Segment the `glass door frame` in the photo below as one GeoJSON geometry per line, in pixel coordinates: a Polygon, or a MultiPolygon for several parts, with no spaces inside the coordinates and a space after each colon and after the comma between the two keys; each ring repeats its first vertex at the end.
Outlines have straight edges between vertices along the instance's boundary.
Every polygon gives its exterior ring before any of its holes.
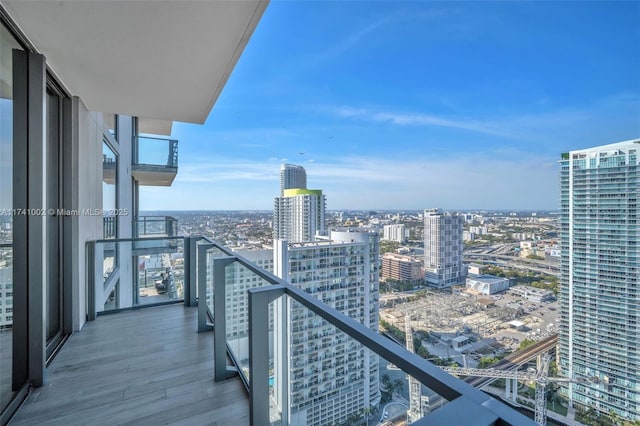
{"type": "MultiPolygon", "coordinates": [[[[72,159],[74,153],[72,142],[72,125],[78,120],[73,117],[71,97],[47,70],[45,56],[34,52],[31,46],[25,45],[25,50],[13,49],[13,207],[13,245],[14,261],[13,266],[14,302],[13,323],[12,382],[13,398],[0,413],[0,424],[8,421],[28,394],[30,388],[42,386],[46,378],[46,367],[72,330],[72,318],[71,301],[73,296],[71,279],[73,263],[72,252],[73,236],[71,230],[78,217],[61,215],[56,222],[59,233],[59,241],[56,245],[56,254],[51,257],[59,266],[60,326],[53,339],[47,339],[47,306],[48,258],[52,249],[47,247],[48,235],[46,215],[52,213],[47,209],[46,179],[48,171],[51,167],[47,165],[47,90],[59,96],[58,139],[57,148],[59,155],[56,172],[59,178],[57,195],[59,208],[70,209],[74,200],[73,192],[72,159]]],[[[5,25],[7,20],[0,6],[0,24],[5,25]]]]}

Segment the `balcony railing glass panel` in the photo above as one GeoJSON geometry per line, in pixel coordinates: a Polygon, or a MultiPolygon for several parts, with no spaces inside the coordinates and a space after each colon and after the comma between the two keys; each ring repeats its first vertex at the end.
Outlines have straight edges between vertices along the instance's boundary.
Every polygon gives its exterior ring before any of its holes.
{"type": "MultiPolygon", "coordinates": [[[[216,365],[221,364],[223,370],[227,350],[250,391],[251,424],[302,424],[316,419],[321,424],[357,424],[369,413],[384,417],[384,405],[377,405],[383,394],[380,389],[383,374],[389,371],[401,371],[396,383],[397,391],[390,392],[392,397],[411,408],[409,414],[417,422],[425,416],[426,423],[433,419],[437,425],[453,419],[456,424],[490,425],[495,424],[534,425],[533,421],[464,382],[448,374],[435,365],[381,335],[368,323],[364,325],[218,244],[211,242],[211,246],[219,248],[226,256],[211,261],[225,273],[211,273],[214,280],[213,290],[217,301],[214,319],[217,328],[224,323],[224,343],[216,344],[216,365]],[[254,281],[228,275],[225,269],[237,262],[262,280],[254,281]],[[414,403],[411,407],[407,374],[415,378],[414,403]],[[233,331],[248,329],[246,341],[228,333],[227,321],[233,331]],[[244,291],[248,292],[248,312],[238,309],[244,291]],[[339,410],[349,410],[345,419],[340,418],[339,410]],[[221,294],[226,302],[219,304],[221,294]]],[[[402,420],[402,410],[397,407],[386,416],[402,420]]],[[[224,380],[229,377],[224,371],[216,372],[216,380],[224,380]]],[[[219,339],[217,332],[213,339],[219,339]]]]}
{"type": "MultiPolygon", "coordinates": [[[[300,303],[285,294],[269,303],[270,310],[276,310],[275,323],[269,325],[269,366],[268,389],[270,424],[365,424],[369,421],[392,422],[405,421],[408,417],[413,423],[448,402],[445,398],[432,391],[415,379],[411,379],[415,404],[411,407],[409,375],[300,303]],[[277,311],[278,306],[284,307],[284,311],[277,311]]],[[[392,343],[400,351],[405,350],[402,346],[392,343]]]]}
{"type": "Polygon", "coordinates": [[[103,240],[90,243],[92,259],[89,263],[90,273],[90,298],[95,313],[146,305],[151,305],[183,300],[185,275],[184,260],[184,239],[180,237],[158,238],[103,240]]]}
{"type": "MultiPolygon", "coordinates": [[[[268,286],[272,284],[237,261],[225,266],[225,294],[226,332],[227,346],[245,380],[250,383],[248,340],[249,333],[248,314],[249,310],[248,289],[268,286]]],[[[269,307],[269,318],[264,318],[264,321],[269,323],[269,329],[272,334],[273,320],[273,307],[269,307]]],[[[269,355],[272,356],[272,350],[269,355]]]]}
{"type": "Polygon", "coordinates": [[[169,216],[142,216],[132,220],[133,230],[133,235],[135,238],[166,236],[170,237],[178,235],[178,221],[176,218],[169,216]]]}
{"type": "Polygon", "coordinates": [[[173,139],[168,139],[155,137],[139,136],[136,139],[137,143],[136,148],[136,154],[134,157],[134,164],[139,165],[160,166],[174,168],[178,168],[178,141],[173,139]]]}

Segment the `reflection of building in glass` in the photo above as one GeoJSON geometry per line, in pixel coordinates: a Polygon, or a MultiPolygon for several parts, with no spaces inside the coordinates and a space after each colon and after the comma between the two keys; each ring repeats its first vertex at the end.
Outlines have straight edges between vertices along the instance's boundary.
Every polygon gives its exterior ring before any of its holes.
{"type": "Polygon", "coordinates": [[[12,252],[11,248],[5,249],[0,248],[0,329],[10,327],[13,321],[13,287],[12,252]]]}
{"type": "MultiPolygon", "coordinates": [[[[368,350],[296,303],[292,303],[290,311],[289,347],[290,382],[289,386],[290,424],[341,424],[350,416],[379,403],[380,398],[378,379],[379,373],[378,358],[368,350]]],[[[378,329],[379,245],[377,234],[364,232],[332,231],[327,239],[313,242],[289,243],[281,240],[275,242],[274,257],[275,274],[331,306],[374,330],[378,329]]]]}

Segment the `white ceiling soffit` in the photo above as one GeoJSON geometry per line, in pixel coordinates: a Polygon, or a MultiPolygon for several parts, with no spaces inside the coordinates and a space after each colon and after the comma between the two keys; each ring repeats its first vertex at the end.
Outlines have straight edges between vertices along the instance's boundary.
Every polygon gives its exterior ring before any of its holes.
{"type": "Polygon", "coordinates": [[[90,110],[112,112],[161,120],[203,123],[206,119],[269,2],[256,0],[226,1],[179,0],[167,1],[102,1],[0,0],[3,6],[39,52],[46,56],[48,65],[69,91],[81,98],[90,110]]]}
{"type": "Polygon", "coordinates": [[[138,129],[139,133],[145,133],[157,135],[163,135],[170,136],[173,122],[170,120],[163,120],[144,118],[138,118],[138,129]]]}

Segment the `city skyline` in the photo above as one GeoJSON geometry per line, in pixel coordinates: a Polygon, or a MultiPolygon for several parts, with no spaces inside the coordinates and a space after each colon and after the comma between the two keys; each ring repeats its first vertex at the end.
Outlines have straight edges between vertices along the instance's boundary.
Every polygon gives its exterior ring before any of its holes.
{"type": "Polygon", "coordinates": [[[447,209],[558,209],[559,197],[557,156],[560,152],[636,138],[640,131],[640,80],[634,72],[640,64],[637,52],[640,29],[633,25],[640,12],[638,3],[529,3],[392,3],[273,3],[268,9],[204,127],[174,123],[173,136],[180,140],[180,171],[172,188],[143,188],[140,207],[146,211],[166,207],[167,198],[185,210],[269,210],[281,162],[302,164],[312,177],[308,187],[322,187],[328,194],[327,209],[419,209],[432,204],[447,209]]]}

